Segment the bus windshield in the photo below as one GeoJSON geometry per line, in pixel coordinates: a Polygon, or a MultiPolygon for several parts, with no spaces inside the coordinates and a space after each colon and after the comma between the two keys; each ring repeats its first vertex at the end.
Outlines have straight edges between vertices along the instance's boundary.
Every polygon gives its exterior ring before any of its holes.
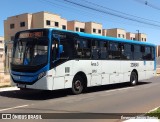
{"type": "Polygon", "coordinates": [[[35,66],[47,63],[48,51],[48,42],[47,38],[41,38],[43,39],[37,38],[21,38],[16,40],[15,41],[15,42],[13,46],[12,64],[17,65],[18,65],[35,66]]]}

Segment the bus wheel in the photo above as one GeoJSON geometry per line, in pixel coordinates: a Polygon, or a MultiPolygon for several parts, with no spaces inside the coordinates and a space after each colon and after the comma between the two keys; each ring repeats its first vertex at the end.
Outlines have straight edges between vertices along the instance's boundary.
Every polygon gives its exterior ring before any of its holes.
{"type": "Polygon", "coordinates": [[[133,87],[134,86],[136,85],[138,81],[137,74],[134,72],[132,72],[130,78],[130,83],[133,87]]]}
{"type": "Polygon", "coordinates": [[[79,76],[77,76],[73,79],[72,88],[72,93],[76,95],[77,94],[83,93],[82,92],[84,88],[83,79],[83,78],[78,75],[79,76]]]}

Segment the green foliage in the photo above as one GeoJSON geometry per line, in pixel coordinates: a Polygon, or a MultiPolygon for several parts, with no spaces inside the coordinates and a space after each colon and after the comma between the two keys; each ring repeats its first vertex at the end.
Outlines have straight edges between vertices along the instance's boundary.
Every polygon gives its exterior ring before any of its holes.
{"type": "Polygon", "coordinates": [[[159,120],[160,118],[160,108],[159,108],[156,110],[146,114],[146,116],[154,117],[158,117],[159,120]]]}

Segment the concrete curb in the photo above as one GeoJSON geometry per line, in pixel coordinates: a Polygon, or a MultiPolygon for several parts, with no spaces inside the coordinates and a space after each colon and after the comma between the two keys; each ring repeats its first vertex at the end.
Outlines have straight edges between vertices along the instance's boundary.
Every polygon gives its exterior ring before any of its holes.
{"type": "MultiPolygon", "coordinates": [[[[123,121],[124,122],[160,122],[160,120],[158,119],[151,119],[147,118],[149,119],[131,119],[123,121]]],[[[160,106],[153,109],[146,113],[149,113],[158,109],[159,108],[160,108],[160,106]]]]}
{"type": "Polygon", "coordinates": [[[9,91],[20,90],[19,88],[15,87],[3,87],[5,88],[0,88],[0,92],[9,91]]]}

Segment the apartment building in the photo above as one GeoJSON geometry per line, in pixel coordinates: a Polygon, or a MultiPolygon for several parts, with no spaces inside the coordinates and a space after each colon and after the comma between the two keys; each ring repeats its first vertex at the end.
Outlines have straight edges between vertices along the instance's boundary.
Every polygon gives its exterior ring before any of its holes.
{"type": "Polygon", "coordinates": [[[14,38],[15,33],[22,30],[37,28],[54,28],[67,29],[67,20],[56,14],[51,13],[47,12],[39,12],[31,14],[27,13],[18,15],[6,18],[8,19],[4,21],[4,36],[5,40],[13,40],[14,38]]]}
{"type": "Polygon", "coordinates": [[[33,18],[32,23],[33,21],[32,28],[54,28],[67,29],[67,20],[56,14],[51,13],[47,12],[40,12],[32,14],[33,18]]]}
{"type": "Polygon", "coordinates": [[[29,29],[32,27],[32,14],[25,13],[25,14],[18,15],[6,18],[8,19],[4,21],[4,37],[6,41],[9,40],[13,40],[14,38],[15,33],[18,31],[29,29]]]}
{"type": "Polygon", "coordinates": [[[4,57],[5,59],[4,52],[4,37],[1,37],[0,35],[0,72],[4,71],[4,57]]]}
{"type": "Polygon", "coordinates": [[[115,37],[118,38],[122,38],[126,39],[126,31],[123,29],[118,28],[115,28],[111,29],[107,29],[107,36],[115,37]]]}
{"type": "Polygon", "coordinates": [[[85,25],[85,32],[88,33],[93,34],[102,35],[102,24],[93,22],[86,22],[85,25]]]}
{"type": "Polygon", "coordinates": [[[85,23],[83,22],[78,21],[74,20],[72,21],[68,21],[67,24],[67,29],[72,31],[81,32],[85,32],[85,23]]]}
{"type": "Polygon", "coordinates": [[[157,57],[160,57],[160,45],[158,45],[157,48],[157,57]]]}
{"type": "Polygon", "coordinates": [[[126,35],[126,39],[131,40],[136,40],[136,34],[135,33],[127,32],[126,35]]]}
{"type": "Polygon", "coordinates": [[[107,29],[103,29],[102,31],[102,35],[105,36],[107,36],[107,29]]]}
{"type": "Polygon", "coordinates": [[[136,40],[144,42],[148,41],[147,40],[147,35],[143,33],[136,33],[136,37],[135,35],[136,39],[136,40]]]}

